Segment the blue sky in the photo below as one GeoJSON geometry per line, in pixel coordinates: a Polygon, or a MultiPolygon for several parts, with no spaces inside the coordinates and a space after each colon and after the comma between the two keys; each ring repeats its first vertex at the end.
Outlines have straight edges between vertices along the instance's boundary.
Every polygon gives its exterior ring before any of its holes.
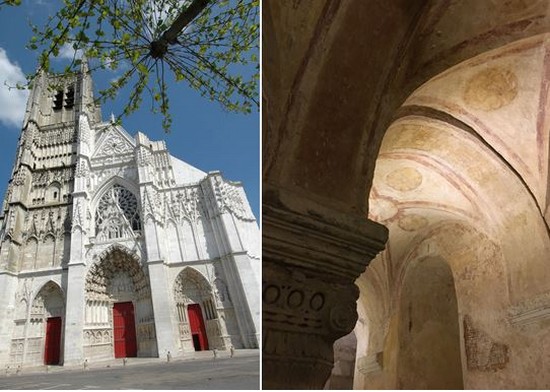
{"type": "MultiPolygon", "coordinates": [[[[186,85],[181,83],[168,89],[173,120],[171,133],[167,134],[162,130],[161,117],[150,113],[150,106],[146,100],[139,111],[121,120],[123,127],[132,135],[141,130],[153,140],[164,139],[171,154],[203,171],[220,170],[226,179],[242,182],[253,211],[259,223],[259,112],[255,111],[247,115],[226,112],[218,103],[208,101],[186,85]]],[[[6,7],[0,10],[0,135],[2,142],[0,149],[0,194],[3,198],[10,177],[26,101],[25,92],[14,90],[9,91],[5,85],[6,79],[11,85],[25,74],[33,72],[37,66],[37,53],[24,48],[32,34],[28,21],[46,16],[53,11],[53,5],[60,0],[23,0],[23,5],[19,7],[6,7]]],[[[96,89],[105,88],[107,82],[118,75],[110,71],[103,71],[103,74],[92,74],[96,89]]],[[[103,118],[108,119],[112,111],[115,115],[122,113],[123,103],[110,101],[102,105],[103,118]]],[[[60,58],[53,61],[54,66],[62,67],[66,65],[68,60],[60,58]]]]}

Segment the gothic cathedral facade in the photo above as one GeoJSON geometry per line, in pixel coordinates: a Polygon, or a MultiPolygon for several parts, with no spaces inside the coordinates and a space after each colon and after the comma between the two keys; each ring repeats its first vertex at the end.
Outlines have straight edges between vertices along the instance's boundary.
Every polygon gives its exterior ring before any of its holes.
{"type": "Polygon", "coordinates": [[[0,366],[22,366],[46,364],[73,364],[120,357],[156,357],[185,355],[198,350],[258,347],[259,339],[261,248],[259,230],[241,185],[223,179],[219,172],[205,173],[170,155],[163,141],[151,141],[142,132],[133,137],[113,121],[102,121],[100,109],[94,102],[91,76],[84,60],[80,73],[57,75],[41,73],[34,83],[29,99],[14,165],[0,221],[0,366]]]}

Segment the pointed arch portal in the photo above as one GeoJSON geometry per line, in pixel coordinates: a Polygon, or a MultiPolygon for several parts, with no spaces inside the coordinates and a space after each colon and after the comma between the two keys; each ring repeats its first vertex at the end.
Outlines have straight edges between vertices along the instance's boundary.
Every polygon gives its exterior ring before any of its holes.
{"type": "Polygon", "coordinates": [[[212,287],[204,276],[196,270],[192,268],[185,268],[176,279],[174,287],[174,292],[179,322],[180,345],[184,351],[193,350],[198,351],[207,350],[212,347],[219,348],[224,348],[222,336],[222,331],[224,328],[220,321],[216,307],[213,294],[212,287]]]}
{"type": "Polygon", "coordinates": [[[100,255],[97,262],[90,268],[86,280],[86,295],[84,336],[85,354],[88,358],[112,358],[157,356],[156,337],[149,280],[136,255],[120,245],[113,245],[100,255]]]}
{"type": "MultiPolygon", "coordinates": [[[[59,365],[62,361],[61,353],[63,320],[64,310],[64,296],[60,287],[52,281],[48,281],[40,290],[34,299],[31,311],[31,329],[36,330],[33,334],[37,334],[43,336],[43,341],[42,345],[43,349],[43,363],[47,365],[59,365]]],[[[28,355],[33,355],[33,351],[32,347],[28,355]]]]}

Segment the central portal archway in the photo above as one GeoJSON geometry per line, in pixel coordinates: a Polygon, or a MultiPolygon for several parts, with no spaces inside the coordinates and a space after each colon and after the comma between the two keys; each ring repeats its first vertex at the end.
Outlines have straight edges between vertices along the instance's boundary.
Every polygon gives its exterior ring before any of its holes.
{"type": "Polygon", "coordinates": [[[97,262],[90,268],[86,280],[86,297],[84,339],[84,349],[86,357],[90,359],[157,356],[157,348],[149,280],[139,261],[138,257],[122,246],[112,246],[100,255],[97,262]]]}

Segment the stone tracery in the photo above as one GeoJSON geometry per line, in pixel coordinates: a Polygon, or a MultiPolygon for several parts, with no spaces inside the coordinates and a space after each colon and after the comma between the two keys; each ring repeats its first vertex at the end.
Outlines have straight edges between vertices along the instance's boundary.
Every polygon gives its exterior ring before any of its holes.
{"type": "Polygon", "coordinates": [[[141,223],[137,199],[133,193],[129,191],[121,185],[115,184],[106,192],[102,196],[99,200],[96,210],[95,218],[96,222],[96,235],[103,240],[131,237],[133,232],[141,230],[141,223]]]}

